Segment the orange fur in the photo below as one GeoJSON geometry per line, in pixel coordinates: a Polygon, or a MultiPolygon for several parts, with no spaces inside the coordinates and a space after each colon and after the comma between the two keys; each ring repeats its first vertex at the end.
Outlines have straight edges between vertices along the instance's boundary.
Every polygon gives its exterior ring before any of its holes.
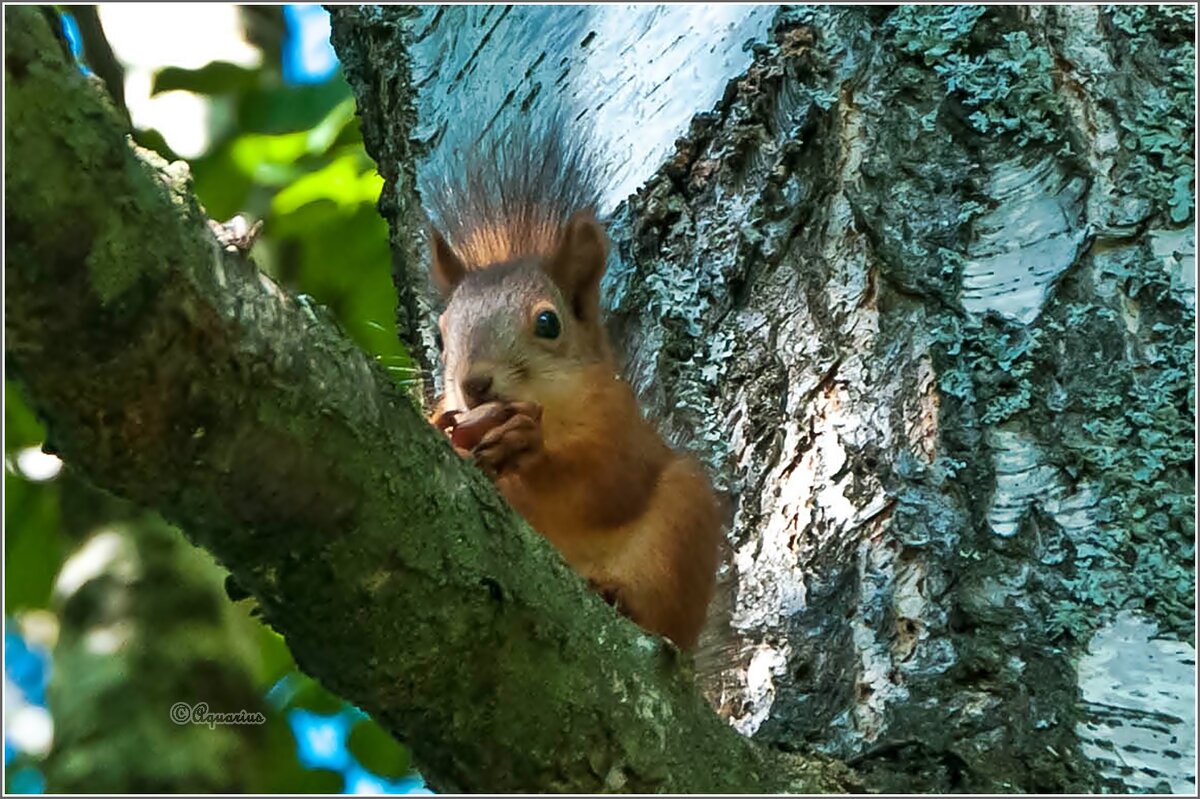
{"type": "MultiPolygon", "coordinates": [[[[695,461],[670,450],[639,411],[631,389],[604,365],[584,371],[572,390],[547,398],[542,419],[544,446],[521,470],[499,476],[496,486],[515,509],[557,548],[567,562],[602,593],[613,593],[622,612],[648,631],[664,635],[686,650],[696,645],[713,591],[721,526],[721,511],[703,471],[695,461]]],[[[431,421],[443,410],[441,402],[431,421]]]]}
{"type": "Polygon", "coordinates": [[[555,244],[558,231],[554,219],[549,217],[532,216],[517,222],[509,220],[496,224],[481,225],[473,228],[463,234],[457,250],[465,262],[477,268],[493,263],[502,262],[527,254],[548,252],[555,244]]]}
{"type": "Polygon", "coordinates": [[[494,402],[507,404],[504,422],[484,433],[469,455],[493,478],[507,501],[559,550],[567,562],[620,610],[646,630],[664,635],[686,650],[696,645],[715,586],[723,515],[706,475],[694,459],[671,450],[641,413],[631,387],[619,378],[600,316],[599,289],[609,247],[602,226],[578,199],[592,196],[585,179],[591,173],[574,146],[566,147],[552,137],[500,160],[498,171],[467,172],[462,189],[434,199],[455,231],[449,241],[434,227],[432,277],[448,303],[441,319],[445,391],[431,422],[447,410],[462,411],[494,402]],[[551,336],[536,322],[547,313],[554,315],[551,336]]]}
{"type": "Polygon", "coordinates": [[[622,611],[643,628],[667,636],[683,649],[693,647],[699,635],[713,590],[721,525],[720,510],[706,478],[697,463],[670,450],[640,413],[630,387],[602,366],[583,372],[572,400],[543,405],[544,447],[540,455],[518,472],[501,476],[496,485],[513,507],[554,544],[571,566],[603,592],[613,592],[622,611]]]}

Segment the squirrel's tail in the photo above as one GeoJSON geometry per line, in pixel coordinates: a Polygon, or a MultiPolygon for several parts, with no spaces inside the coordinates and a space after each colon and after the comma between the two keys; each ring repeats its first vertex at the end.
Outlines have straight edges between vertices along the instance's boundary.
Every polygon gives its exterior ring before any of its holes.
{"type": "Polygon", "coordinates": [[[499,134],[486,134],[445,159],[438,174],[425,182],[421,193],[431,221],[469,269],[524,256],[552,253],[563,225],[572,213],[583,210],[596,211],[601,197],[603,174],[580,123],[568,124],[561,113],[536,127],[523,118],[499,134]]]}

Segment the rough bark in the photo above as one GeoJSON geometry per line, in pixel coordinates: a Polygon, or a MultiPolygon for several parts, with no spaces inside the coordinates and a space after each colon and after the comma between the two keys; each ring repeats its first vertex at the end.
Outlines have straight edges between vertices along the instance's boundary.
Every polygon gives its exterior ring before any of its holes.
{"type": "Polygon", "coordinates": [[[421,322],[430,317],[433,300],[420,260],[424,216],[417,200],[415,162],[420,145],[409,133],[417,124],[410,79],[405,24],[416,12],[412,7],[400,6],[382,15],[370,7],[330,9],[340,23],[332,29],[332,40],[339,54],[342,70],[354,91],[363,136],[385,182],[378,205],[379,213],[388,221],[393,259],[393,279],[397,294],[396,322],[398,334],[419,368],[424,404],[431,405],[434,395],[433,367],[438,356],[433,332],[421,322]],[[346,39],[353,39],[358,46],[347,47],[346,39]]]}
{"type": "MultiPolygon", "coordinates": [[[[781,11],[749,68],[692,125],[667,164],[640,163],[649,180],[610,220],[615,252],[604,291],[630,379],[672,440],[702,450],[737,503],[729,578],[736,645],[712,698],[737,729],[770,746],[834,753],[859,767],[871,787],[897,791],[1194,790],[1194,234],[1194,13],[1189,8],[1078,7],[796,8],[781,11]]],[[[606,24],[607,10],[505,8],[426,10],[416,21],[420,108],[451,107],[429,121],[424,169],[441,169],[440,137],[519,119],[556,92],[601,131],[622,123],[594,100],[594,78],[565,67],[575,46],[603,53],[603,76],[635,76],[668,46],[687,49],[710,32],[606,24]]],[[[385,73],[406,56],[396,50],[374,51],[366,61],[385,73]]],[[[649,107],[634,130],[655,135],[666,123],[649,107]]],[[[596,145],[622,164],[629,155],[608,136],[596,145]]],[[[371,9],[372,24],[403,24],[385,10],[371,9]]],[[[340,45],[353,58],[354,35],[340,45]]]]}
{"type": "Polygon", "coordinates": [[[1178,178],[1190,195],[1194,90],[1169,70],[1191,69],[1186,52],[1161,53],[1190,35],[1191,24],[1149,20],[1131,37],[1099,9],[979,10],[808,11],[781,18],[775,41],[669,166],[617,216],[622,256],[612,294],[636,380],[671,430],[700,429],[738,496],[733,625],[746,641],[729,705],[738,728],[779,745],[810,745],[852,760],[872,786],[890,790],[1194,789],[1190,630],[1193,624],[1193,304],[1177,270],[1195,256],[1188,208],[1171,205],[1178,178]],[[1183,644],[1138,651],[1092,633],[1122,623],[1123,612],[1138,612],[1145,637],[1182,638],[1183,644]],[[1158,85],[1168,86],[1158,125],[1181,149],[1160,166],[1136,137],[1159,133],[1143,115],[1158,85]],[[1166,655],[1178,670],[1155,687],[1163,706],[1126,701],[1132,682],[1160,675],[1153,661],[1166,655]],[[983,54],[982,66],[948,57],[983,54]]]}
{"type": "Polygon", "coordinates": [[[114,54],[104,32],[96,5],[75,7],[72,12],[77,22],[82,42],[83,57],[88,65],[103,82],[116,107],[127,121],[129,116],[124,97],[124,68],[114,54]]]}
{"type": "Polygon", "coordinates": [[[380,367],[343,337],[325,312],[282,291],[239,256],[220,247],[187,189],[186,170],[131,148],[113,111],[56,45],[44,10],[6,7],[6,364],[23,384],[48,428],[48,446],[95,483],[160,512],[215,555],[257,599],[267,620],[285,636],[298,665],[410,744],[430,784],[440,790],[713,791],[837,789],[842,769],[818,761],[771,757],[719,722],[695,691],[674,648],[642,634],[589,592],[546,543],[515,516],[481,474],[463,464],[380,367]]]}

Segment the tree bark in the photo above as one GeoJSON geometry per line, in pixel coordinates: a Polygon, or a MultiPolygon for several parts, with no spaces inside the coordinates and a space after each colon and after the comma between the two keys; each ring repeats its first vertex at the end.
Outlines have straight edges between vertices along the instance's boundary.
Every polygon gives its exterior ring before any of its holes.
{"type": "Polygon", "coordinates": [[[434,334],[425,322],[432,314],[433,301],[422,265],[420,250],[423,216],[417,196],[415,166],[417,143],[408,132],[416,128],[417,118],[409,72],[409,57],[402,44],[410,39],[404,26],[416,11],[407,5],[383,11],[371,7],[330,9],[340,23],[330,32],[343,70],[355,94],[362,130],[385,183],[378,205],[380,214],[388,221],[393,259],[393,276],[397,294],[396,324],[399,336],[420,370],[425,405],[432,404],[434,387],[433,370],[438,358],[434,334]],[[355,38],[358,46],[348,49],[344,43],[348,35],[355,38]]]}
{"type": "Polygon", "coordinates": [[[215,555],[257,599],[267,620],[285,636],[299,666],[410,744],[430,784],[441,791],[703,791],[838,790],[845,769],[816,759],[776,757],[746,741],[709,712],[673,646],[643,634],[590,593],[548,545],[512,512],[482,475],[462,462],[379,367],[341,335],[324,311],[287,294],[218,242],[187,189],[186,169],[130,147],[114,112],[55,44],[45,10],[6,8],[6,361],[49,428],[47,446],[97,484],[160,512],[215,555]]]}
{"type": "Polygon", "coordinates": [[[129,113],[125,103],[124,92],[125,73],[124,68],[114,54],[105,34],[96,5],[77,6],[72,11],[79,29],[84,59],[88,65],[103,82],[116,107],[125,119],[129,120],[129,113]]]}
{"type": "MultiPolygon", "coordinates": [[[[737,504],[727,577],[734,646],[709,653],[722,668],[710,696],[737,729],[772,748],[822,750],[855,764],[871,788],[893,791],[995,791],[1194,790],[1194,233],[1194,11],[1165,7],[827,8],[782,9],[744,72],[694,121],[666,164],[640,162],[650,179],[609,220],[615,251],[604,287],[614,333],[645,406],[675,443],[700,449],[737,504]]],[[[615,11],[513,8],[428,9],[416,18],[387,9],[335,10],[335,37],[363,109],[367,146],[378,159],[412,113],[392,114],[373,92],[409,58],[396,29],[417,38],[420,109],[448,108],[422,126],[422,169],[445,168],[448,137],[511,122],[554,102],[578,107],[610,160],[628,159],[611,132],[623,118],[594,100],[595,78],[567,68],[571,48],[599,48],[605,76],[636,76],[671,46],[694,47],[709,31],[611,25],[615,11]]],[[[672,124],[648,109],[633,130],[654,135],[672,124]]]]}

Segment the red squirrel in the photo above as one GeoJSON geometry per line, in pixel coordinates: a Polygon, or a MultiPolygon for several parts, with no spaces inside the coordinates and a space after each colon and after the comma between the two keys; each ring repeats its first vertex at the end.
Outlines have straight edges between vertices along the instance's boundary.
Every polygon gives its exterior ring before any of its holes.
{"type": "Polygon", "coordinates": [[[723,523],[719,503],[704,470],[694,458],[671,449],[643,416],[631,386],[620,377],[601,315],[600,286],[608,255],[607,235],[593,212],[599,192],[583,149],[564,136],[562,126],[550,126],[543,135],[517,136],[501,150],[476,150],[464,171],[425,198],[431,207],[432,277],[446,305],[438,321],[442,343],[443,392],[430,421],[449,432],[459,451],[490,476],[507,501],[609,602],[645,630],[665,636],[685,651],[696,645],[713,592],[723,523]]]}

